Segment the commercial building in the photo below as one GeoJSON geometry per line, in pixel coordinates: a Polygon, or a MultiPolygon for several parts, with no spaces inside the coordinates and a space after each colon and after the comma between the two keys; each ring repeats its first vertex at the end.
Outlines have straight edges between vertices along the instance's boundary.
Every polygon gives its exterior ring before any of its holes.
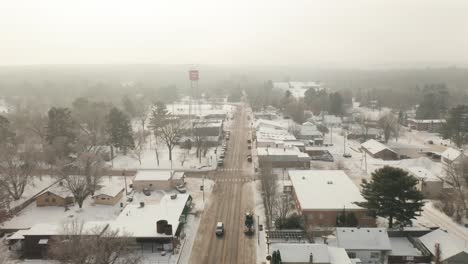
{"type": "Polygon", "coordinates": [[[297,148],[278,148],[260,147],[256,149],[260,168],[267,166],[271,166],[273,168],[310,168],[310,164],[311,158],[307,154],[302,152],[297,148]]]}
{"type": "Polygon", "coordinates": [[[340,170],[290,170],[288,173],[293,186],[293,196],[297,210],[305,217],[306,224],[308,228],[326,227],[336,227],[337,219],[344,211],[348,214],[353,213],[359,226],[376,226],[375,218],[368,210],[357,205],[356,202],[364,202],[364,199],[356,186],[344,172],[340,170]]]}
{"type": "Polygon", "coordinates": [[[183,183],[184,179],[184,172],[176,172],[169,170],[141,169],[143,170],[138,170],[133,180],[133,189],[136,191],[143,191],[144,189],[151,190],[163,190],[167,191],[173,189],[177,185],[183,183]]]}
{"type": "Polygon", "coordinates": [[[409,119],[407,120],[408,126],[409,128],[422,131],[435,132],[439,132],[442,127],[446,122],[446,120],[444,119],[409,119]]]}
{"type": "Polygon", "coordinates": [[[339,248],[330,246],[323,244],[299,243],[275,243],[271,245],[271,251],[279,251],[281,256],[281,263],[286,264],[308,264],[312,263],[317,264],[352,264],[352,263],[346,252],[343,248],[339,248]]]}

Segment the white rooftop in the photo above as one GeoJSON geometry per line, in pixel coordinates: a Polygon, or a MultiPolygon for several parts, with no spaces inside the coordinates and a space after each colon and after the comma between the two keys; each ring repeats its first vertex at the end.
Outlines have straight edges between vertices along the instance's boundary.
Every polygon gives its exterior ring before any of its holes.
{"type": "Polygon", "coordinates": [[[389,238],[387,232],[385,228],[336,228],[336,237],[337,247],[341,247],[350,250],[392,250],[389,238]]]}
{"type": "Polygon", "coordinates": [[[61,185],[58,183],[55,184],[43,192],[44,193],[45,193],[49,192],[54,194],[63,198],[72,197],[73,197],[73,195],[71,191],[67,188],[65,186],[61,185]]]}
{"type": "Polygon", "coordinates": [[[25,236],[47,236],[62,235],[77,232],[82,228],[82,234],[99,234],[102,230],[108,226],[109,222],[105,221],[99,221],[77,222],[69,221],[60,224],[56,223],[55,224],[45,223],[40,223],[33,225],[30,229],[17,231],[12,237],[11,239],[24,239],[25,236]],[[69,229],[69,231],[66,230],[69,229]]]}
{"type": "Polygon", "coordinates": [[[294,147],[290,148],[275,148],[269,147],[267,148],[263,147],[259,147],[261,148],[257,148],[257,155],[260,156],[295,156],[305,158],[309,158],[308,154],[301,152],[298,148],[294,147]]]}
{"type": "Polygon", "coordinates": [[[414,247],[412,243],[405,237],[389,237],[390,242],[392,249],[390,255],[395,256],[421,256],[422,254],[418,249],[414,247]]]}
{"type": "Polygon", "coordinates": [[[148,169],[144,170],[138,170],[133,180],[136,181],[163,181],[170,180],[172,175],[172,171],[170,170],[157,170],[148,169]]]}
{"type": "Polygon", "coordinates": [[[365,201],[357,187],[345,173],[344,171],[338,170],[291,170],[288,172],[300,205],[303,210],[324,210],[328,209],[332,210],[355,209],[363,209],[354,203],[356,202],[363,202],[365,201]]]}
{"type": "Polygon", "coordinates": [[[361,144],[362,147],[368,150],[371,154],[375,154],[385,149],[387,149],[393,152],[395,152],[389,148],[385,145],[373,139],[371,139],[361,144]]]}
{"type": "Polygon", "coordinates": [[[407,169],[410,174],[419,179],[423,179],[425,181],[441,181],[441,179],[440,179],[430,171],[427,169],[423,167],[408,167],[407,169]]]}
{"type": "Polygon", "coordinates": [[[271,250],[279,250],[280,252],[282,261],[288,263],[309,263],[311,253],[312,254],[314,263],[346,264],[350,264],[351,262],[348,257],[346,251],[342,248],[337,248],[328,246],[325,244],[296,243],[295,243],[272,243],[271,246],[271,250]]]}
{"type": "Polygon", "coordinates": [[[448,148],[441,154],[442,158],[447,159],[451,161],[453,161],[457,159],[461,154],[461,152],[460,151],[453,148],[448,148]]]}
{"type": "Polygon", "coordinates": [[[170,235],[161,234],[157,233],[156,224],[158,220],[166,220],[170,226],[172,224],[172,232],[174,235],[179,225],[180,217],[190,196],[187,194],[178,194],[176,199],[172,200],[170,195],[165,195],[158,204],[146,204],[142,207],[138,204],[128,204],[115,221],[111,222],[109,226],[112,230],[119,230],[119,234],[132,237],[139,238],[170,237],[170,235]]]}
{"type": "Polygon", "coordinates": [[[419,239],[430,252],[434,255],[435,253],[435,244],[439,243],[441,251],[441,262],[456,255],[463,252],[468,254],[467,241],[464,241],[441,230],[437,229],[419,238],[419,239]]]}

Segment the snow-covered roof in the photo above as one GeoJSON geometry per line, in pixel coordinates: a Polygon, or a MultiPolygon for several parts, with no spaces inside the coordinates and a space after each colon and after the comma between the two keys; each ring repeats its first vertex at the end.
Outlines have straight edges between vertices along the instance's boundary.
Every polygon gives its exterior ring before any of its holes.
{"type": "Polygon", "coordinates": [[[104,185],[106,186],[102,186],[100,189],[96,190],[96,191],[93,197],[101,195],[105,195],[110,197],[114,197],[116,196],[125,189],[124,186],[112,185],[104,185]]]}
{"type": "Polygon", "coordinates": [[[140,238],[171,237],[173,235],[169,235],[157,233],[156,223],[161,220],[166,220],[169,225],[172,225],[172,233],[174,235],[179,225],[179,221],[187,202],[188,202],[190,195],[186,194],[178,194],[176,199],[171,199],[170,195],[165,195],[158,204],[145,204],[142,208],[140,205],[134,204],[127,205],[117,218],[116,220],[110,223],[109,228],[112,230],[119,230],[119,235],[140,238]]]}
{"type": "Polygon", "coordinates": [[[298,200],[302,209],[305,210],[343,210],[343,208],[347,209],[362,209],[361,207],[355,204],[355,202],[365,202],[357,187],[345,173],[344,171],[338,170],[291,170],[288,172],[298,200]]]}
{"type": "Polygon", "coordinates": [[[287,130],[288,126],[288,124],[284,122],[270,120],[264,119],[258,119],[257,121],[256,119],[254,126],[257,130],[264,127],[270,128],[281,129],[287,130]]]}
{"type": "Polygon", "coordinates": [[[257,155],[260,156],[280,156],[278,157],[285,156],[293,156],[305,158],[309,158],[308,154],[302,152],[298,149],[296,147],[290,148],[269,148],[259,147],[261,148],[257,148],[257,155]]]}
{"type": "Polygon", "coordinates": [[[322,136],[322,133],[319,131],[318,130],[316,126],[310,123],[312,125],[302,125],[299,133],[301,134],[299,135],[310,136],[322,136]]]}
{"type": "Polygon", "coordinates": [[[368,150],[371,154],[375,154],[378,153],[383,150],[387,149],[393,152],[396,152],[389,148],[385,145],[373,139],[371,139],[361,144],[362,147],[368,150]]]}
{"type": "Polygon", "coordinates": [[[84,234],[98,234],[108,226],[109,222],[105,221],[90,221],[82,223],[78,222],[74,223],[71,221],[61,224],[40,223],[33,225],[29,230],[20,230],[14,234],[12,239],[24,239],[25,236],[51,236],[58,235],[73,234],[73,232],[81,232],[84,234]],[[76,225],[76,229],[71,227],[76,225]],[[82,228],[82,231],[78,230],[82,228]]]}
{"type": "Polygon", "coordinates": [[[143,170],[138,170],[137,173],[134,178],[133,181],[166,181],[170,180],[172,175],[173,171],[169,170],[160,170],[150,169],[147,169],[143,170]]]}
{"type": "Polygon", "coordinates": [[[441,181],[441,179],[440,179],[430,171],[423,167],[408,167],[407,169],[410,174],[419,179],[421,179],[425,181],[441,181]]]}
{"type": "Polygon", "coordinates": [[[62,186],[58,183],[55,184],[43,192],[41,195],[45,193],[49,192],[63,198],[72,197],[73,197],[73,195],[71,191],[67,188],[64,186],[62,186]]]}
{"type": "Polygon", "coordinates": [[[323,121],[324,123],[333,124],[340,124],[342,123],[342,119],[340,117],[333,115],[324,115],[323,117],[323,121]]]}
{"type": "Polygon", "coordinates": [[[444,123],[447,121],[444,119],[408,119],[408,121],[411,121],[417,123],[444,123]]]}
{"type": "Polygon", "coordinates": [[[443,159],[448,159],[446,160],[452,161],[456,160],[461,154],[461,152],[460,151],[453,148],[449,148],[445,150],[441,155],[443,159]]]}
{"type": "Polygon", "coordinates": [[[408,239],[407,237],[389,237],[390,242],[392,250],[390,254],[390,255],[395,256],[421,256],[422,254],[408,239]]]}
{"type": "Polygon", "coordinates": [[[345,248],[347,250],[392,250],[389,238],[387,232],[385,228],[336,228],[336,238],[337,246],[345,248]]]}
{"type": "Polygon", "coordinates": [[[435,246],[437,243],[440,245],[441,253],[441,261],[446,260],[458,254],[463,252],[468,253],[467,241],[464,241],[441,230],[437,229],[419,238],[420,242],[435,256],[435,246]]]}
{"type": "Polygon", "coordinates": [[[312,254],[314,263],[346,264],[352,264],[344,248],[340,248],[332,247],[325,244],[296,243],[295,243],[271,243],[271,249],[280,251],[282,261],[286,263],[309,263],[311,253],[312,254]]]}

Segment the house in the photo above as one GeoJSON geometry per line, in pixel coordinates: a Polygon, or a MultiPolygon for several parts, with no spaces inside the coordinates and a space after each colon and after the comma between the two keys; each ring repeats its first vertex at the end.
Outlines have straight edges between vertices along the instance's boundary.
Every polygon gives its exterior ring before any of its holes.
{"type": "Polygon", "coordinates": [[[430,252],[433,258],[436,254],[436,247],[440,247],[440,259],[441,263],[448,264],[464,264],[468,263],[468,252],[467,241],[462,240],[459,238],[439,229],[438,229],[418,238],[421,248],[430,252]]]}
{"type": "Polygon", "coordinates": [[[281,256],[281,263],[286,264],[308,264],[312,263],[317,264],[350,264],[352,263],[344,249],[330,246],[323,244],[297,243],[275,243],[271,245],[271,251],[279,251],[281,256]]]}
{"type": "Polygon", "coordinates": [[[160,202],[156,203],[146,204],[142,202],[139,204],[131,204],[127,205],[115,220],[109,223],[109,229],[119,231],[118,236],[132,238],[141,243],[147,244],[151,247],[158,248],[163,248],[168,251],[172,250],[178,242],[178,237],[186,220],[187,214],[192,202],[192,197],[187,194],[175,194],[171,195],[166,195],[161,198],[160,202]]]}
{"type": "Polygon", "coordinates": [[[397,160],[398,158],[398,154],[393,150],[389,148],[385,145],[375,140],[371,139],[361,144],[361,148],[368,154],[372,157],[377,159],[388,160],[397,160]]]}
{"type": "Polygon", "coordinates": [[[35,198],[37,207],[48,206],[64,206],[71,205],[75,203],[74,197],[70,190],[69,190],[60,183],[54,185],[35,198]]]}
{"type": "Polygon", "coordinates": [[[408,167],[407,170],[409,174],[417,178],[418,182],[417,189],[420,190],[427,199],[438,199],[443,191],[444,189],[444,181],[440,178],[435,175],[430,171],[423,167],[408,167]]]}
{"type": "Polygon", "coordinates": [[[306,225],[311,228],[322,227],[336,227],[337,219],[344,211],[354,215],[359,226],[375,226],[375,219],[368,210],[357,205],[356,202],[363,202],[365,201],[357,187],[345,173],[344,171],[338,170],[290,170],[288,173],[293,186],[293,196],[297,210],[305,217],[306,225]]]}
{"type": "Polygon", "coordinates": [[[68,223],[39,223],[26,230],[20,230],[13,234],[8,240],[14,243],[21,241],[23,257],[28,258],[36,259],[40,258],[45,259],[47,258],[50,245],[55,239],[59,239],[66,235],[75,235],[98,236],[108,227],[108,222],[92,221],[81,223],[71,221],[68,223]]]}
{"type": "Polygon", "coordinates": [[[256,149],[260,168],[267,166],[271,166],[273,168],[310,168],[310,164],[311,158],[307,154],[302,152],[297,148],[267,148],[260,147],[256,149]]]}
{"type": "Polygon", "coordinates": [[[388,256],[392,249],[387,232],[385,228],[336,228],[336,246],[339,247],[344,248],[350,258],[359,258],[363,263],[374,264],[385,264],[388,256]]]}
{"type": "Polygon", "coordinates": [[[410,228],[406,228],[395,230],[387,230],[387,232],[389,237],[390,243],[392,249],[388,256],[388,263],[391,264],[416,263],[431,263],[431,255],[426,251],[418,249],[418,245],[415,241],[415,238],[419,237],[428,233],[432,231],[430,229],[409,227],[410,228]]]}
{"type": "Polygon", "coordinates": [[[120,186],[110,185],[106,185],[97,190],[93,196],[92,197],[94,201],[95,204],[108,205],[114,205],[118,203],[122,198],[124,193],[124,187],[120,186]]]}
{"type": "Polygon", "coordinates": [[[154,190],[163,190],[167,191],[173,189],[177,185],[183,183],[184,179],[184,172],[175,172],[171,170],[142,169],[138,170],[133,180],[133,189],[136,191],[143,191],[143,189],[154,190]]]}
{"type": "Polygon", "coordinates": [[[408,126],[409,128],[422,131],[434,132],[438,132],[446,122],[446,120],[444,119],[413,119],[411,118],[407,120],[408,126]]]}
{"type": "Polygon", "coordinates": [[[441,161],[445,168],[449,168],[448,167],[453,165],[460,164],[463,158],[462,156],[462,152],[453,148],[447,148],[441,155],[441,161]]]}
{"type": "Polygon", "coordinates": [[[320,139],[322,143],[323,141],[323,136],[322,134],[313,123],[309,122],[305,122],[300,128],[299,132],[298,133],[298,139],[305,140],[310,140],[314,141],[316,139],[320,139]]]}

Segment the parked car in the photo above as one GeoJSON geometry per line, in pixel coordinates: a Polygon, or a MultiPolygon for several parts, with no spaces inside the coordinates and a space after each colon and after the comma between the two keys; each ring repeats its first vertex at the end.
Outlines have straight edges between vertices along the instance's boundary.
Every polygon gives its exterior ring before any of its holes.
{"type": "Polygon", "coordinates": [[[221,159],[224,159],[225,157],[225,153],[221,153],[220,156],[221,159]]]}
{"type": "Polygon", "coordinates": [[[184,185],[182,184],[180,184],[176,186],[176,190],[180,193],[186,193],[187,191],[184,185]]]}
{"type": "Polygon", "coordinates": [[[350,158],[353,156],[349,153],[346,153],[342,155],[344,156],[342,157],[346,158],[350,158]]]}
{"type": "Polygon", "coordinates": [[[221,222],[217,222],[217,223],[216,227],[215,232],[217,236],[223,236],[224,234],[224,224],[221,222]]]}
{"type": "Polygon", "coordinates": [[[151,191],[147,188],[144,188],[143,191],[144,195],[149,196],[151,195],[151,191]]]}
{"type": "Polygon", "coordinates": [[[248,149],[251,149],[251,145],[248,145],[248,149]]]}
{"type": "Polygon", "coordinates": [[[219,159],[217,162],[218,167],[219,166],[223,166],[224,164],[224,160],[223,159],[219,159]]]}
{"type": "Polygon", "coordinates": [[[250,162],[252,162],[252,156],[250,155],[247,156],[247,161],[250,162]]]}
{"type": "Polygon", "coordinates": [[[133,200],[133,195],[131,196],[127,196],[127,202],[132,202],[133,200]]]}

